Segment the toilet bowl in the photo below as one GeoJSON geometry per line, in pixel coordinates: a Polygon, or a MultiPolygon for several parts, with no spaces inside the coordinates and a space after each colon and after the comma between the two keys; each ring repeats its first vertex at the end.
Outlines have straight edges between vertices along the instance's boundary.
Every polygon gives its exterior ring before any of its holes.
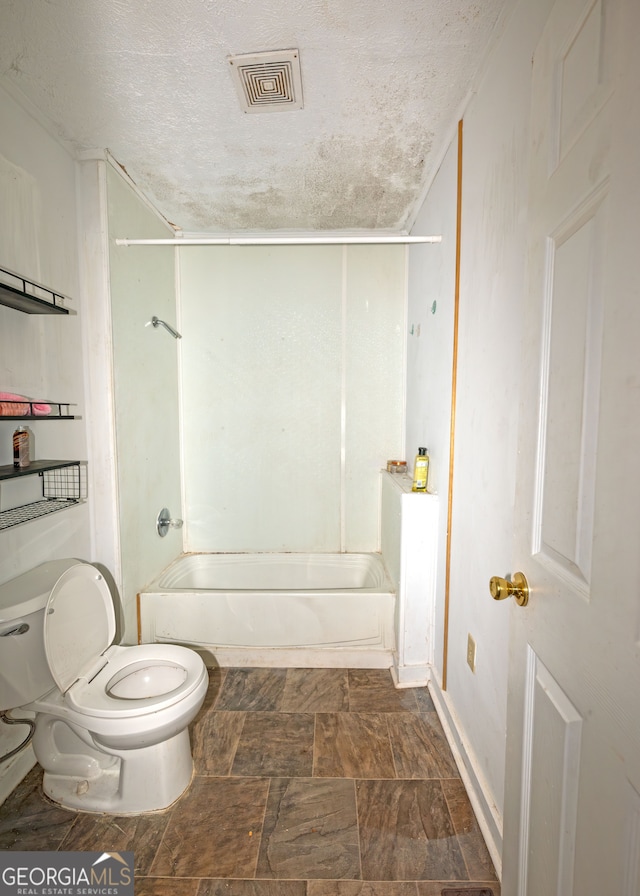
{"type": "Polygon", "coordinates": [[[188,726],[202,705],[209,681],[205,665],[195,650],[171,644],[114,645],[115,616],[111,594],[102,574],[93,565],[75,560],[51,561],[0,587],[0,635],[9,650],[0,652],[0,709],[20,707],[35,713],[36,729],[33,744],[36,757],[44,770],[43,790],[52,800],[65,807],[83,811],[134,814],[162,809],[174,802],[189,785],[193,769],[188,726]]]}

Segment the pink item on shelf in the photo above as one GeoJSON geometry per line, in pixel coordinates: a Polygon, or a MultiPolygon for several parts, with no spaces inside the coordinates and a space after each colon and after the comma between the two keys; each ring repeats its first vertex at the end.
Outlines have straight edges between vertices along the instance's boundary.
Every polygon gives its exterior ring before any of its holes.
{"type": "Polygon", "coordinates": [[[5,392],[0,392],[0,416],[24,416],[32,414],[35,416],[45,416],[51,413],[51,409],[50,405],[40,402],[33,402],[21,395],[5,392]]]}

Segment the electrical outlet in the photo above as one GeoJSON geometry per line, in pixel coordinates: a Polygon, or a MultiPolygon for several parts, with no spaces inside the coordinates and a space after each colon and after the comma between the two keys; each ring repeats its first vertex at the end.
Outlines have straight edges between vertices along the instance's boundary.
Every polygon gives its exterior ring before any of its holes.
{"type": "Polygon", "coordinates": [[[467,663],[470,667],[471,671],[475,673],[476,661],[476,643],[473,637],[468,633],[467,650],[467,663]]]}

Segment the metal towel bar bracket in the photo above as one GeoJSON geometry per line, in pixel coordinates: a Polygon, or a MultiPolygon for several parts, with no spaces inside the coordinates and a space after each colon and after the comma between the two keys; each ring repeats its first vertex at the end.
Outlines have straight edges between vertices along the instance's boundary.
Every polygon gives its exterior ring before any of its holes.
{"type": "Polygon", "coordinates": [[[174,338],[178,339],[182,338],[180,333],[176,330],[169,324],[155,316],[153,316],[149,322],[145,326],[151,325],[155,328],[161,326],[165,328],[174,338]]]}

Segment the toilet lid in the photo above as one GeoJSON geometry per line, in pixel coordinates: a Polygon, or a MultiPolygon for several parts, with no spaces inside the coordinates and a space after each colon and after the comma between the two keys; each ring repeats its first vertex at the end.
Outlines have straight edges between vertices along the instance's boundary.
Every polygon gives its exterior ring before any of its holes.
{"type": "Polygon", "coordinates": [[[115,636],[115,616],[111,594],[104,578],[95,567],[89,564],[79,563],[66,570],[60,577],[52,589],[46,606],[44,624],[44,640],[46,656],[51,673],[59,689],[64,693],[77,680],[88,672],[100,656],[111,644],[115,636]]]}

